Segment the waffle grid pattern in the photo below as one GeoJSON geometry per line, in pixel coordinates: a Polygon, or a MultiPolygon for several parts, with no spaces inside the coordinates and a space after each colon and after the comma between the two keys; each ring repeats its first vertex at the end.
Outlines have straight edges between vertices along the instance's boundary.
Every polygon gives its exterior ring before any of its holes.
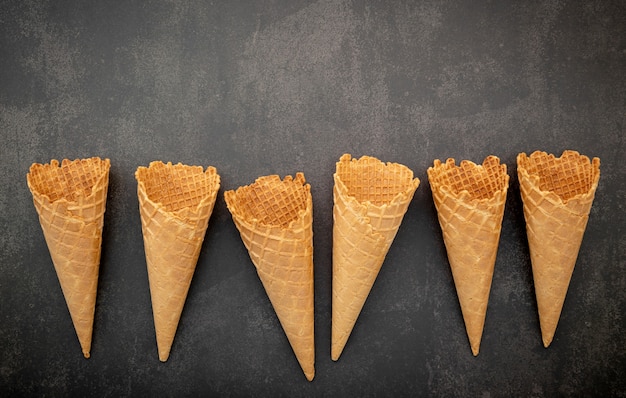
{"type": "Polygon", "coordinates": [[[518,156],[518,172],[531,259],[536,296],[543,342],[546,347],[552,342],[560,316],[587,223],[599,177],[599,159],[595,158],[590,162],[588,158],[573,151],[566,151],[559,159],[544,152],[534,152],[529,158],[523,153],[518,156]]]}
{"type": "Polygon", "coordinates": [[[219,187],[219,177],[214,167],[209,167],[205,173],[200,166],[175,165],[152,162],[149,168],[139,167],[136,173],[145,250],[159,357],[162,362],[168,359],[171,348],[200,252],[210,216],[212,212],[219,187]]]}
{"type": "Polygon", "coordinates": [[[108,174],[110,167],[110,160],[95,158],[70,160],[65,159],[59,164],[58,160],[53,160],[48,164],[33,164],[27,176],[28,184],[32,192],[36,192],[42,199],[46,198],[49,203],[59,202],[60,209],[82,219],[87,223],[97,221],[102,228],[102,220],[106,204],[106,191],[104,196],[100,193],[94,192],[94,188],[106,183],[108,187],[108,174]]]}
{"type": "Polygon", "coordinates": [[[333,268],[332,340],[331,355],[333,360],[337,360],[342,352],[387,254],[419,182],[413,175],[412,171],[403,165],[392,163],[384,163],[375,158],[365,156],[357,160],[352,160],[349,154],[342,156],[337,164],[334,189],[333,268]]]}
{"type": "Polygon", "coordinates": [[[543,152],[534,152],[529,158],[524,154],[520,158],[520,166],[527,170],[528,174],[534,176],[539,179],[539,189],[552,192],[557,195],[565,202],[578,195],[583,195],[589,192],[596,179],[596,164],[600,161],[595,159],[591,163],[588,157],[580,155],[577,151],[565,151],[560,158],[556,158],[554,155],[543,152]]]}
{"type": "Polygon", "coordinates": [[[314,306],[312,224],[312,201],[309,184],[306,185],[303,173],[297,173],[295,180],[290,175],[281,181],[277,175],[261,177],[252,184],[225,193],[226,202],[261,281],[305,375],[310,381],[314,376],[314,306]]]}
{"type": "Polygon", "coordinates": [[[209,196],[214,194],[214,186],[220,182],[215,167],[207,167],[206,173],[201,166],[189,166],[178,163],[174,166],[170,163],[152,162],[148,168],[140,167],[137,172],[138,177],[144,184],[147,196],[154,202],[160,204],[169,212],[176,212],[182,209],[193,209],[209,196]]]}
{"type": "Polygon", "coordinates": [[[295,184],[291,176],[287,176],[282,182],[277,174],[258,178],[254,184],[242,187],[237,190],[237,209],[245,219],[252,220],[257,220],[262,224],[272,226],[288,227],[290,223],[298,218],[300,213],[305,210],[307,195],[307,191],[302,184],[302,177],[296,176],[295,184]]]}
{"type": "Polygon", "coordinates": [[[364,156],[359,159],[352,159],[350,162],[351,157],[342,157],[337,164],[336,172],[348,190],[348,194],[353,197],[359,202],[363,203],[368,201],[377,206],[388,204],[400,193],[405,192],[413,179],[413,172],[408,168],[399,164],[389,163],[385,164],[373,157],[364,156]]]}
{"type": "Polygon", "coordinates": [[[456,167],[454,159],[449,159],[442,165],[440,161],[435,160],[435,168],[439,171],[433,174],[431,183],[440,187],[444,186],[449,188],[453,194],[459,194],[464,191],[468,193],[471,199],[488,199],[493,197],[497,191],[505,189],[508,183],[508,176],[506,172],[506,165],[501,165],[498,158],[494,156],[488,156],[483,162],[482,166],[479,166],[470,161],[464,160],[456,167]]]}
{"type": "Polygon", "coordinates": [[[84,355],[89,358],[90,353],[101,249],[103,218],[105,209],[108,186],[108,175],[110,164],[109,159],[92,158],[72,161],[64,159],[59,168],[59,161],[53,160],[48,165],[33,164],[27,176],[28,185],[33,195],[34,204],[39,216],[40,222],[63,293],[84,355]]]}
{"type": "Polygon", "coordinates": [[[480,166],[465,160],[457,167],[453,159],[448,159],[445,164],[435,159],[434,166],[428,169],[428,175],[449,261],[471,348],[474,355],[478,355],[485,319],[503,217],[509,178],[506,172],[506,165],[500,165],[499,158],[489,155],[480,166]]]}

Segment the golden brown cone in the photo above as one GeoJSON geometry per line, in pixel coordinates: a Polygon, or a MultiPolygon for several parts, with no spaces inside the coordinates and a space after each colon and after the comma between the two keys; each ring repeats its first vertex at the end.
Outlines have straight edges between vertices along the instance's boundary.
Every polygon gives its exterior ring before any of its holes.
{"type": "Polygon", "coordinates": [[[53,263],[85,358],[89,358],[90,354],[101,249],[103,222],[107,196],[110,161],[95,157],[86,159],[71,161],[65,158],[60,165],[56,159],[47,164],[32,164],[27,175],[27,184],[33,196],[34,203],[53,263]]]}
{"type": "Polygon", "coordinates": [[[309,382],[314,378],[315,349],[314,344],[314,310],[312,200],[309,184],[305,184],[304,173],[297,173],[295,179],[288,175],[281,181],[278,175],[259,177],[253,184],[225,192],[226,203],[269,298],[302,369],[309,382]]]}
{"type": "Polygon", "coordinates": [[[584,233],[600,176],[600,160],[594,157],[592,161],[576,152],[567,150],[558,158],[544,152],[537,151],[528,156],[524,152],[517,156],[518,174],[526,224],[543,344],[547,348],[553,339],[584,233]]]}
{"type": "Polygon", "coordinates": [[[457,167],[454,159],[449,159],[444,163],[437,159],[427,171],[453,277],[473,355],[478,356],[482,336],[503,218],[509,179],[506,168],[496,156],[488,156],[480,166],[464,159],[457,167]]]}
{"type": "Polygon", "coordinates": [[[395,163],[384,163],[374,157],[364,156],[359,159],[352,159],[350,154],[344,154],[336,165],[336,171],[334,175],[333,279],[331,357],[335,362],[341,354],[393,241],[407,209],[419,184],[419,179],[413,177],[413,172],[405,166],[395,163]]]}
{"type": "Polygon", "coordinates": [[[138,184],[138,194],[143,235],[159,358],[163,362],[168,359],[177,328],[197,262],[208,224],[220,185],[220,178],[215,168],[210,166],[204,172],[202,166],[192,166],[155,161],[150,163],[149,167],[139,167],[135,174],[138,184]]]}

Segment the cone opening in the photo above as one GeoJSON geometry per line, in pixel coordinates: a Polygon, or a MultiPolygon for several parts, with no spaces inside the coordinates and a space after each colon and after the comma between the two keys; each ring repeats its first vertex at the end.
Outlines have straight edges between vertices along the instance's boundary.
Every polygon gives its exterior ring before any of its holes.
{"type": "Polygon", "coordinates": [[[164,206],[167,211],[174,212],[184,208],[196,207],[205,199],[211,195],[219,181],[216,170],[210,166],[205,173],[201,166],[190,166],[179,163],[174,166],[170,163],[152,162],[148,168],[139,167],[137,171],[137,179],[144,187],[149,199],[164,206]]]}
{"type": "Polygon", "coordinates": [[[308,185],[303,185],[304,181],[299,179],[294,180],[288,176],[282,182],[278,175],[259,177],[253,184],[238,188],[234,195],[233,200],[236,210],[243,219],[250,220],[256,220],[265,225],[279,226],[285,228],[289,226],[291,222],[299,218],[302,211],[306,210],[309,191],[308,185]]]}
{"type": "Polygon", "coordinates": [[[71,160],[65,159],[59,164],[58,160],[53,160],[48,164],[33,164],[27,176],[29,182],[33,190],[48,197],[51,203],[63,199],[71,202],[77,202],[79,197],[87,197],[92,194],[93,189],[96,185],[108,172],[110,164],[108,159],[102,160],[99,158],[96,157],[92,158],[71,160]]]}
{"type": "Polygon", "coordinates": [[[494,156],[488,156],[481,166],[467,160],[463,160],[459,166],[456,166],[454,159],[448,159],[444,165],[439,162],[435,162],[435,166],[431,175],[431,184],[438,186],[443,186],[448,187],[456,196],[462,192],[467,192],[471,199],[481,200],[493,198],[497,192],[505,190],[508,182],[508,176],[506,172],[506,165],[501,165],[499,159],[494,156]]]}
{"type": "Polygon", "coordinates": [[[599,160],[595,157],[593,163],[588,158],[574,151],[566,151],[558,158],[552,154],[536,151],[529,157],[522,153],[518,160],[518,167],[525,169],[530,176],[535,176],[538,180],[538,185],[540,190],[554,193],[565,202],[578,195],[589,193],[592,188],[594,183],[599,176],[599,160]]]}
{"type": "Polygon", "coordinates": [[[336,174],[347,188],[349,195],[353,196],[356,200],[362,203],[368,201],[377,206],[388,204],[400,193],[406,192],[411,187],[413,180],[413,172],[407,167],[403,165],[395,163],[385,163],[373,157],[364,156],[359,159],[352,159],[351,161],[349,156],[343,156],[337,164],[336,174]]]}

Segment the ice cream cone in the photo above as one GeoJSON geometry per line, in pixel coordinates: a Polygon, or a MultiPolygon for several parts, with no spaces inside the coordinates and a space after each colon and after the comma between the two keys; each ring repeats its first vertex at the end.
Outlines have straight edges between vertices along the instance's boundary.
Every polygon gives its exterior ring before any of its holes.
{"type": "Polygon", "coordinates": [[[220,178],[214,167],[208,167],[205,172],[201,166],[174,165],[157,161],[150,163],[149,167],[139,167],[135,174],[138,184],[138,194],[144,244],[149,280],[152,305],[159,359],[164,362],[168,359],[177,328],[197,262],[208,224],[220,185],[220,178]]]}
{"type": "Polygon", "coordinates": [[[419,179],[413,177],[413,172],[405,166],[395,163],[384,163],[373,157],[364,156],[359,159],[352,159],[350,154],[344,154],[336,165],[336,173],[334,174],[333,280],[331,358],[336,362],[341,354],[393,241],[407,209],[419,184],[419,179]]]}
{"type": "Polygon", "coordinates": [[[314,311],[312,205],[312,200],[309,184],[305,184],[305,176],[301,173],[297,173],[295,179],[288,175],[281,181],[279,176],[273,175],[258,178],[254,183],[225,193],[226,203],[269,298],[302,369],[307,379],[311,381],[314,376],[314,311]]]}
{"type": "Polygon", "coordinates": [[[94,315],[101,249],[103,222],[107,195],[110,161],[93,158],[71,161],[65,158],[60,165],[56,159],[47,164],[33,164],[27,175],[27,183],[32,195],[46,242],[76,331],[85,358],[90,358],[94,315]]]}
{"type": "Polygon", "coordinates": [[[528,156],[524,152],[517,156],[518,174],[527,232],[543,344],[547,348],[553,340],[588,219],[600,175],[600,161],[597,157],[592,160],[574,151],[564,151],[560,158],[537,151],[528,156]]]}
{"type": "Polygon", "coordinates": [[[449,159],[444,163],[437,159],[427,171],[448,257],[472,352],[474,356],[478,355],[482,336],[500,235],[509,179],[506,168],[496,156],[488,156],[480,166],[464,159],[457,167],[454,159],[449,159]]]}

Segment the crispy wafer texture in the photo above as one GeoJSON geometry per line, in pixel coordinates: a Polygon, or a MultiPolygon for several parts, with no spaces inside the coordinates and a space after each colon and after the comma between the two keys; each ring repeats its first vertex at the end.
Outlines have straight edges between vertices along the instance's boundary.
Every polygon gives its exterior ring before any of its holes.
{"type": "Polygon", "coordinates": [[[149,167],[138,167],[136,177],[139,183],[145,191],[147,197],[154,203],[162,206],[168,212],[175,213],[184,209],[191,212],[199,212],[199,208],[207,203],[214,201],[221,181],[215,167],[210,166],[205,170],[200,166],[190,166],[179,163],[173,166],[170,161],[166,164],[160,161],[150,162],[149,167]]]}
{"type": "Polygon", "coordinates": [[[354,159],[348,154],[342,156],[336,166],[336,173],[339,179],[345,186],[350,196],[354,197],[360,203],[369,202],[377,206],[388,204],[400,194],[405,194],[413,184],[413,172],[407,167],[403,165],[395,163],[384,163],[374,157],[363,156],[359,159],[354,159]]]}
{"type": "Polygon", "coordinates": [[[478,355],[483,331],[489,295],[495,263],[509,180],[505,165],[495,156],[488,156],[480,166],[464,159],[457,167],[454,159],[449,159],[444,163],[437,159],[427,171],[442,233],[471,348],[474,355],[478,355]]]}
{"type": "Polygon", "coordinates": [[[291,176],[287,176],[282,181],[278,175],[263,176],[257,179],[254,184],[238,188],[234,195],[229,197],[234,199],[231,203],[233,209],[239,217],[250,222],[257,222],[265,225],[286,228],[294,221],[298,219],[307,206],[307,199],[310,194],[310,185],[304,185],[304,177],[303,173],[297,173],[295,181],[291,176]]]}
{"type": "Polygon", "coordinates": [[[269,298],[302,369],[309,382],[314,376],[314,305],[313,262],[312,200],[309,184],[305,184],[304,174],[297,173],[295,179],[288,175],[282,180],[276,175],[260,177],[251,185],[240,187],[235,191],[226,191],[225,196],[226,203],[269,298]]]}
{"type": "Polygon", "coordinates": [[[524,153],[520,153],[517,158],[519,180],[530,252],[543,344],[547,348],[553,340],[582,240],[600,176],[600,161],[597,157],[591,160],[575,151],[567,150],[559,157],[543,152],[537,151],[528,156],[524,153]]]}
{"type": "Polygon", "coordinates": [[[210,166],[205,170],[200,166],[174,165],[157,161],[150,163],[149,167],[139,167],[136,172],[142,227],[159,357],[162,362],[168,359],[177,328],[197,262],[208,224],[215,202],[220,185],[220,178],[215,168],[210,166]]]}
{"type": "Polygon", "coordinates": [[[599,169],[600,163],[599,158],[595,158],[591,161],[587,156],[581,155],[577,151],[565,150],[558,159],[552,154],[536,151],[528,157],[524,152],[520,154],[518,160],[518,166],[526,172],[540,190],[554,193],[565,203],[574,198],[591,194],[597,185],[600,173],[599,169]]]}
{"type": "Polygon", "coordinates": [[[416,189],[419,184],[419,179],[413,177],[413,172],[405,166],[397,163],[384,163],[374,157],[364,156],[359,159],[352,159],[351,154],[344,154],[336,165],[336,172],[334,176],[333,279],[332,326],[331,358],[337,361],[342,352],[382,265],[416,189]]]}
{"type": "Polygon", "coordinates": [[[466,160],[461,161],[460,165],[456,167],[454,159],[449,159],[443,164],[439,159],[435,160],[433,170],[429,175],[429,182],[437,189],[444,187],[453,194],[458,195],[466,191],[470,200],[477,199],[490,199],[494,197],[498,191],[506,190],[508,185],[509,177],[506,171],[506,165],[500,163],[499,158],[495,156],[488,156],[481,165],[477,165],[470,161],[466,160]]]}
{"type": "Polygon", "coordinates": [[[27,183],[31,191],[42,229],[84,356],[88,358],[90,354],[102,239],[102,231],[107,194],[110,160],[94,157],[89,159],[63,160],[60,164],[56,159],[47,164],[32,164],[27,175],[27,183]]]}
{"type": "Polygon", "coordinates": [[[74,216],[82,218],[84,222],[98,222],[101,229],[106,203],[106,189],[101,189],[105,186],[108,187],[108,175],[110,167],[110,159],[93,158],[70,160],[64,158],[60,164],[55,158],[48,164],[32,164],[26,180],[32,193],[48,203],[57,203],[58,208],[74,216]]]}

